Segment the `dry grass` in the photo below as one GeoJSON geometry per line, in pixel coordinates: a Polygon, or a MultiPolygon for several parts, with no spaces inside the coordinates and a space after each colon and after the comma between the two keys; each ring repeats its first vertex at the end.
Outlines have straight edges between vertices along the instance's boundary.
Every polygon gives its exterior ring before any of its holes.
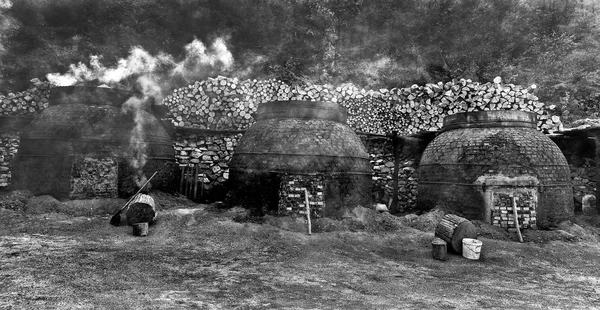
{"type": "MultiPolygon", "coordinates": [[[[512,236],[478,222],[483,248],[480,261],[470,261],[452,254],[447,261],[436,261],[431,256],[432,226],[437,215],[395,217],[365,212],[361,222],[353,221],[320,223],[328,230],[309,236],[300,230],[303,222],[285,223],[288,219],[271,218],[263,221],[245,221],[243,210],[218,208],[210,205],[197,205],[176,197],[161,195],[157,198],[162,207],[157,224],[150,227],[149,237],[133,237],[130,227],[114,227],[107,224],[111,214],[101,214],[110,204],[115,211],[122,202],[117,200],[98,203],[95,210],[60,212],[28,212],[0,208],[0,309],[354,309],[508,309],[581,309],[600,308],[600,247],[595,218],[579,218],[577,228],[567,224],[561,231],[526,233],[527,242],[521,244],[511,240],[512,236]],[[386,229],[376,229],[381,223],[386,229]]],[[[38,200],[38,207],[45,205],[38,200]]]]}

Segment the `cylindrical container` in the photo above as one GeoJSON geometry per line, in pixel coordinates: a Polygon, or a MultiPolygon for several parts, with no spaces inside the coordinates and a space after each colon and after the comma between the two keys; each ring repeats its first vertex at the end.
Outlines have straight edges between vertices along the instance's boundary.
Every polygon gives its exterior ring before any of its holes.
{"type": "Polygon", "coordinates": [[[482,246],[482,242],[476,239],[468,238],[464,238],[462,241],[462,245],[463,249],[462,252],[462,256],[468,259],[474,260],[478,260],[480,258],[480,254],[482,246]]]}
{"type": "Polygon", "coordinates": [[[445,261],[447,258],[447,242],[443,240],[440,238],[434,238],[432,241],[432,255],[434,259],[445,261]]]}
{"type": "Polygon", "coordinates": [[[571,218],[573,214],[572,188],[570,182],[570,170],[565,157],[555,143],[537,129],[536,114],[519,111],[501,110],[503,111],[483,111],[454,114],[446,117],[441,131],[426,148],[421,158],[418,173],[418,208],[428,210],[438,206],[450,212],[462,215],[469,219],[482,220],[491,224],[495,219],[494,208],[501,200],[512,195],[517,195],[529,199],[520,203],[527,204],[528,214],[532,222],[536,219],[539,227],[571,218]]]}
{"type": "Polygon", "coordinates": [[[133,224],[133,235],[136,236],[147,236],[148,232],[148,223],[146,222],[142,222],[144,223],[137,223],[133,224]]]}
{"type": "Polygon", "coordinates": [[[268,210],[277,210],[277,192],[280,186],[280,180],[283,175],[315,175],[323,177],[323,194],[324,204],[323,217],[340,218],[350,209],[356,206],[371,207],[371,168],[368,154],[360,139],[346,123],[347,113],[345,108],[335,103],[327,102],[297,101],[275,101],[261,104],[258,108],[255,124],[250,127],[239,141],[230,162],[230,176],[233,192],[230,198],[234,201],[252,208],[264,208],[268,210]]]}
{"type": "Polygon", "coordinates": [[[23,131],[18,152],[13,163],[13,188],[30,190],[35,195],[49,194],[59,199],[83,199],[87,198],[125,196],[133,194],[138,188],[133,176],[143,173],[148,176],[159,171],[151,183],[152,188],[170,191],[174,188],[177,168],[172,140],[157,118],[151,113],[142,107],[132,110],[122,108],[126,101],[133,96],[130,92],[107,88],[71,87],[60,87],[51,89],[50,98],[50,106],[37,115],[23,131]],[[132,163],[143,164],[143,171],[137,171],[132,167],[132,163]]]}
{"type": "Polygon", "coordinates": [[[468,219],[451,214],[446,214],[440,221],[436,227],[435,234],[436,237],[440,238],[448,243],[448,250],[459,255],[462,251],[462,238],[477,238],[477,231],[474,225],[468,219]]]}
{"type": "Polygon", "coordinates": [[[156,212],[155,201],[151,196],[143,194],[137,194],[134,198],[130,203],[128,208],[126,214],[127,221],[129,225],[133,225],[137,223],[142,223],[144,222],[151,223],[155,220],[156,216],[156,212]]]}

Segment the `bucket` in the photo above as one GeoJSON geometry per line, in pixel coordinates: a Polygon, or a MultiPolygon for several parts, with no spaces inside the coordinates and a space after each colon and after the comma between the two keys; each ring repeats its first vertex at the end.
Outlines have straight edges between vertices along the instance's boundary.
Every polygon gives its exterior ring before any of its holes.
{"type": "Polygon", "coordinates": [[[445,261],[447,258],[447,242],[439,238],[434,238],[432,242],[432,254],[435,259],[441,260],[445,261]]]}
{"type": "Polygon", "coordinates": [[[462,254],[465,258],[474,260],[478,260],[480,256],[481,246],[482,248],[482,242],[476,239],[468,238],[464,238],[462,239],[463,249],[462,254]]]}

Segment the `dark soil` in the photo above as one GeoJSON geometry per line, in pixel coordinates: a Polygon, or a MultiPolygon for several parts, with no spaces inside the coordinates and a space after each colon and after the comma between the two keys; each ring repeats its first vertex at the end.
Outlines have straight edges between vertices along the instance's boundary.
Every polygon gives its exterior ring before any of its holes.
{"type": "Polygon", "coordinates": [[[580,216],[550,231],[524,231],[525,243],[518,243],[515,234],[475,221],[483,245],[480,260],[469,260],[457,255],[449,255],[447,262],[432,259],[431,243],[435,226],[444,213],[435,211],[418,216],[411,214],[400,217],[361,208],[344,221],[315,220],[312,235],[306,234],[306,224],[302,218],[252,217],[242,208],[227,208],[218,204],[195,204],[181,197],[158,193],[153,194],[157,203],[158,221],[150,227],[148,237],[134,237],[130,226],[109,226],[109,218],[126,201],[119,199],[60,202],[48,196],[34,197],[25,193],[5,193],[0,210],[0,309],[484,309],[583,309],[600,308],[600,219],[580,216]]]}

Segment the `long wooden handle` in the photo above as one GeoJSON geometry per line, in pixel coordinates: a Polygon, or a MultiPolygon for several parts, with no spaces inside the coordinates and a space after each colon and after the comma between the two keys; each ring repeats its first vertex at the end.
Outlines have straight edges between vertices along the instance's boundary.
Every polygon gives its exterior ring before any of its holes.
{"type": "Polygon", "coordinates": [[[146,181],[134,195],[130,197],[130,198],[126,203],[120,210],[119,212],[123,211],[131,202],[144,188],[157,173],[159,171],[155,171],[151,177],[146,181]]]}

